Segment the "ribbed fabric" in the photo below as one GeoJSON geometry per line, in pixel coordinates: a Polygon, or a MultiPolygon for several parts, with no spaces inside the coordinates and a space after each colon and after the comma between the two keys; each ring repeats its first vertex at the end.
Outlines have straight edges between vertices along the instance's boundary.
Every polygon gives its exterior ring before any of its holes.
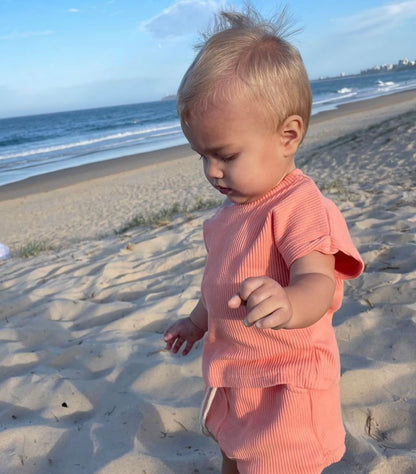
{"type": "Polygon", "coordinates": [[[207,427],[228,457],[236,460],[240,474],[318,474],[327,466],[340,460],[345,450],[344,443],[345,434],[342,423],[339,396],[339,388],[337,384],[326,390],[320,391],[293,388],[283,385],[265,388],[218,388],[206,420],[207,427]]]}
{"type": "Polygon", "coordinates": [[[299,170],[294,170],[275,188],[259,200],[248,204],[224,206],[213,217],[204,223],[204,237],[208,255],[202,285],[202,299],[208,311],[208,333],[204,344],[203,373],[206,384],[211,387],[266,387],[282,384],[289,384],[306,388],[323,389],[333,385],[339,378],[340,367],[338,350],[332,324],[332,315],[341,305],[343,293],[343,280],[357,277],[363,271],[363,263],[351,240],[345,221],[334,204],[322,196],[314,183],[299,170]],[[242,323],[246,313],[244,306],[237,310],[228,308],[227,302],[232,295],[238,291],[243,280],[249,277],[267,275],[286,287],[289,282],[289,267],[295,260],[313,251],[336,255],[336,290],[331,308],[323,318],[311,327],[293,330],[262,330],[253,326],[248,328],[242,323]]]}
{"type": "Polygon", "coordinates": [[[212,437],[212,435],[206,426],[206,422],[207,416],[210,410],[218,388],[212,387],[208,387],[210,388],[206,388],[203,400],[201,404],[200,413],[199,418],[201,431],[204,435],[208,437],[212,437]]]}

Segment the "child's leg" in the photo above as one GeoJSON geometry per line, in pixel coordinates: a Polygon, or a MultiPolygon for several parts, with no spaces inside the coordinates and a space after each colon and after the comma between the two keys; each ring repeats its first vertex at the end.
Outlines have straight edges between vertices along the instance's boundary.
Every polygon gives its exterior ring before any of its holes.
{"type": "Polygon", "coordinates": [[[233,460],[229,459],[223,451],[221,451],[223,460],[222,463],[222,469],[221,474],[239,474],[239,472],[237,468],[237,464],[235,460],[233,460]]]}

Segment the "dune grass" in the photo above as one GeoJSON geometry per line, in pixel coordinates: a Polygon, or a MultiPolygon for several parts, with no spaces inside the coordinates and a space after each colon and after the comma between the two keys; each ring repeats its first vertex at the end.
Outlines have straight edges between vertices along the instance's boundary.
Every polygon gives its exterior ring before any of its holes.
{"type": "Polygon", "coordinates": [[[213,208],[219,206],[223,200],[219,199],[204,199],[199,197],[190,205],[182,205],[178,202],[174,202],[169,206],[153,213],[143,214],[139,214],[127,222],[120,228],[115,231],[117,235],[122,234],[130,230],[140,226],[151,227],[161,227],[169,224],[172,220],[174,218],[182,215],[190,219],[193,218],[192,212],[213,208]]]}
{"type": "Polygon", "coordinates": [[[45,240],[35,240],[29,242],[17,250],[17,256],[23,258],[28,258],[36,256],[43,252],[52,250],[56,250],[56,247],[51,244],[45,240]]]}

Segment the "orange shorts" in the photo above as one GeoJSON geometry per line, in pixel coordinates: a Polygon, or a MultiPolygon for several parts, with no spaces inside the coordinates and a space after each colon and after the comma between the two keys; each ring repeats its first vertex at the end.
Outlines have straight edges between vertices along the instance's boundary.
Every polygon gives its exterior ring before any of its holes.
{"type": "Polygon", "coordinates": [[[345,450],[345,434],[341,414],[339,386],[337,384],[327,390],[313,390],[283,385],[264,388],[208,388],[201,413],[203,425],[216,440],[227,457],[236,460],[240,474],[320,474],[325,467],[340,460],[345,450]]]}

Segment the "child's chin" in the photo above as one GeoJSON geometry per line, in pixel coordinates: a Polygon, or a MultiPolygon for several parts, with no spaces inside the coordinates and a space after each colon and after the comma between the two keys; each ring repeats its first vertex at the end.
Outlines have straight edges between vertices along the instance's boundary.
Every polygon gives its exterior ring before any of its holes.
{"type": "Polygon", "coordinates": [[[245,204],[250,202],[250,200],[248,197],[239,195],[232,194],[228,194],[227,197],[232,203],[237,204],[245,204]]]}

